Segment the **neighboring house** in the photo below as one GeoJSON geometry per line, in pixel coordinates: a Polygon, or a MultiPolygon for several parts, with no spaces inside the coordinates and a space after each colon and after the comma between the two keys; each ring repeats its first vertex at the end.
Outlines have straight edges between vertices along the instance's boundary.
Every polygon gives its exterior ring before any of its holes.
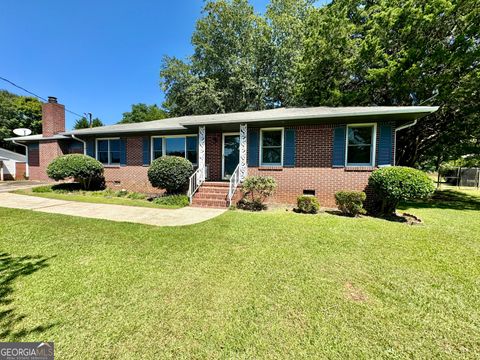
{"type": "Polygon", "coordinates": [[[1,148],[0,149],[0,181],[13,180],[20,180],[24,179],[27,175],[26,166],[27,156],[1,148]]]}
{"type": "Polygon", "coordinates": [[[377,167],[394,165],[395,161],[396,131],[412,124],[418,119],[436,111],[437,107],[416,106],[400,107],[343,107],[283,108],[251,112],[179,117],[140,123],[116,125],[69,131],[65,131],[65,120],[64,106],[57,103],[56,98],[50,97],[48,103],[43,105],[43,135],[14,138],[16,142],[28,145],[30,175],[32,179],[46,180],[45,166],[55,157],[67,153],[85,153],[104,163],[106,183],[110,187],[123,188],[135,191],[152,192],[159,191],[150,186],[147,176],[147,169],[153,159],[163,155],[173,155],[185,157],[193,163],[197,170],[192,179],[190,188],[193,194],[199,185],[199,190],[193,197],[193,204],[204,206],[226,206],[238,183],[247,175],[258,175],[271,176],[277,180],[278,188],[272,202],[294,203],[299,194],[312,194],[319,198],[322,205],[334,206],[334,192],[341,190],[365,190],[369,175],[377,167]]]}

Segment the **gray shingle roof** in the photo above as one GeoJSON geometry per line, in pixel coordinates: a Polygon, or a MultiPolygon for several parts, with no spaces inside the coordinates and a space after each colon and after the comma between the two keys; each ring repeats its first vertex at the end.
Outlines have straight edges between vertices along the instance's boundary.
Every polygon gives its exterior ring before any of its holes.
{"type": "MultiPolygon", "coordinates": [[[[88,129],[72,130],[63,133],[50,138],[64,138],[71,134],[82,136],[106,134],[185,130],[189,127],[203,125],[212,125],[261,122],[264,123],[272,121],[289,121],[314,119],[318,119],[324,121],[328,119],[332,120],[349,118],[375,116],[408,116],[409,119],[414,118],[419,118],[437,111],[438,107],[426,106],[372,106],[368,107],[319,107],[297,108],[281,108],[257,111],[205,115],[196,115],[179,117],[138,123],[110,125],[88,129]]],[[[6,139],[7,140],[31,141],[48,139],[38,135],[32,135],[30,136],[6,139]]]]}
{"type": "Polygon", "coordinates": [[[320,107],[298,108],[282,108],[258,111],[205,115],[197,115],[178,117],[139,123],[127,124],[121,124],[85,129],[68,131],[63,134],[85,135],[94,134],[159,131],[180,130],[184,130],[190,126],[194,126],[214,124],[227,124],[261,122],[278,121],[285,121],[307,119],[321,119],[352,118],[360,116],[372,116],[409,114],[415,117],[421,117],[436,111],[439,107],[421,106],[405,106],[393,107],[380,106],[376,107],[320,107]]]}

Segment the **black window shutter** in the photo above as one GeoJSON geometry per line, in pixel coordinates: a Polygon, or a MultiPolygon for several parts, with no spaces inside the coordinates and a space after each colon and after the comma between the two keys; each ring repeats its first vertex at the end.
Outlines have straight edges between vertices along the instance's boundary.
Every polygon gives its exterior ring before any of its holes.
{"type": "Polygon", "coordinates": [[[95,141],[94,139],[90,139],[86,141],[86,152],[88,156],[95,158],[95,141]]]}
{"type": "Polygon", "coordinates": [[[259,164],[259,130],[257,129],[249,129],[247,143],[248,141],[248,166],[253,167],[257,167],[259,164]]]}
{"type": "Polygon", "coordinates": [[[392,165],[393,159],[392,153],[393,149],[393,132],[392,125],[387,123],[383,123],[385,124],[380,124],[379,129],[378,155],[377,162],[378,166],[392,165]]]}
{"type": "Polygon", "coordinates": [[[150,165],[151,160],[150,159],[151,152],[150,151],[150,139],[148,136],[143,138],[143,165],[150,165]]]}
{"type": "Polygon", "coordinates": [[[122,138],[121,140],[120,138],[120,166],[126,166],[126,139],[122,138]]]}
{"type": "Polygon", "coordinates": [[[294,167],[295,165],[295,129],[285,129],[284,134],[284,166],[289,167],[294,167]]]}
{"type": "Polygon", "coordinates": [[[332,167],[345,167],[345,157],[346,135],[346,126],[335,127],[333,134],[333,142],[332,167]]]}

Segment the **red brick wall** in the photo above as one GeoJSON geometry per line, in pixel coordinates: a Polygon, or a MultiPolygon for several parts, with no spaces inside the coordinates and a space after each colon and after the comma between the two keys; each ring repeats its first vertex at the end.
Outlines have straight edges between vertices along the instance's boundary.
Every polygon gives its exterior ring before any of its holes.
{"type": "MultiPolygon", "coordinates": [[[[322,206],[335,207],[334,193],[341,190],[352,190],[365,191],[372,168],[332,168],[333,125],[309,125],[307,126],[296,126],[295,149],[295,167],[275,168],[249,167],[248,175],[272,176],[276,179],[278,185],[276,194],[271,198],[270,202],[295,204],[298,196],[303,194],[303,190],[314,190],[322,206]]],[[[377,132],[377,150],[379,136],[377,132]]]]}
{"type": "Polygon", "coordinates": [[[322,206],[335,207],[335,201],[334,196],[335,192],[342,190],[353,190],[364,191],[368,182],[368,178],[371,172],[370,170],[347,170],[340,168],[296,167],[298,168],[285,168],[277,170],[266,170],[259,168],[248,168],[248,175],[254,175],[271,176],[275,178],[278,186],[276,194],[268,201],[275,203],[286,203],[295,204],[298,196],[303,194],[303,190],[315,190],[315,195],[319,200],[322,206]]]}
{"type": "Polygon", "coordinates": [[[50,180],[46,173],[46,169],[51,161],[55,158],[63,154],[62,149],[57,140],[51,140],[47,141],[43,141],[39,143],[38,148],[33,148],[29,145],[29,178],[33,180],[41,180],[46,181],[50,180]]]}
{"type": "Polygon", "coordinates": [[[126,137],[126,156],[127,166],[121,166],[105,167],[105,178],[107,187],[114,189],[125,189],[130,191],[134,191],[148,193],[162,193],[162,190],[152,187],[147,177],[148,166],[143,166],[143,137],[138,136],[134,137],[126,137]]]}
{"type": "Polygon", "coordinates": [[[217,180],[221,179],[222,175],[222,132],[213,132],[206,129],[206,166],[208,166],[208,178],[211,180],[217,180]]]}
{"type": "Polygon", "coordinates": [[[333,130],[333,126],[329,125],[313,125],[309,126],[301,126],[295,127],[296,131],[295,143],[296,147],[295,162],[295,167],[326,167],[330,168],[332,163],[333,130]]]}

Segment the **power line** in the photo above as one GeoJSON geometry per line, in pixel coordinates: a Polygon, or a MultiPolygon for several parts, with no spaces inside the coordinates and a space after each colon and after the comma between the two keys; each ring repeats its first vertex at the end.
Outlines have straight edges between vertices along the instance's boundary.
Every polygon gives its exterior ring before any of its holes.
{"type": "Polygon", "coordinates": [[[0,79],[5,81],[18,88],[46,102],[47,100],[44,98],[20,86],[5,78],[1,77],[0,78],[0,79]]]}
{"type": "MultiPolygon", "coordinates": [[[[26,89],[3,77],[0,76],[0,80],[2,80],[14,86],[15,87],[20,89],[24,91],[29,94],[30,94],[39,99],[45,101],[43,102],[47,102],[48,100],[26,89]]],[[[84,115],[81,115],[77,113],[66,108],[64,110],[72,114],[80,117],[84,117],[84,115]]]]}

